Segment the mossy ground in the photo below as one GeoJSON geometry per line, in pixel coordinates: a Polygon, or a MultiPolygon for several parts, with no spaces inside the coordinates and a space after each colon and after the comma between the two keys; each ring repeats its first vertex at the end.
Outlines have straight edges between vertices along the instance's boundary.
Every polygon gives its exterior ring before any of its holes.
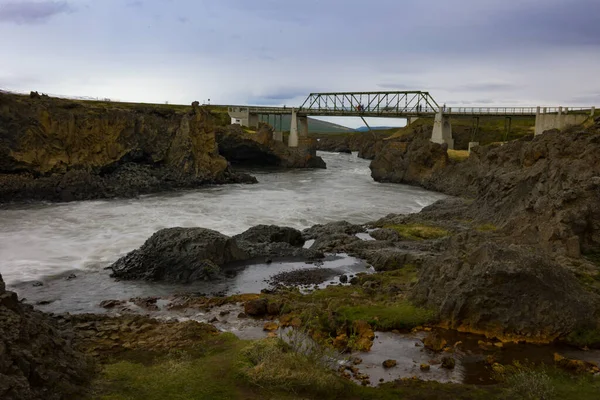
{"type": "Polygon", "coordinates": [[[401,225],[385,225],[384,228],[389,229],[395,230],[400,236],[408,240],[422,240],[435,239],[451,235],[449,231],[439,227],[429,225],[417,224],[403,224],[401,225]]]}
{"type": "Polygon", "coordinates": [[[348,399],[352,400],[399,399],[417,400],[450,399],[480,400],[489,399],[557,399],[596,400],[600,389],[600,381],[588,374],[573,375],[553,367],[504,367],[498,384],[483,386],[452,384],[443,384],[409,379],[383,384],[378,387],[363,387],[343,378],[324,364],[291,348],[279,339],[266,339],[255,341],[242,341],[229,334],[222,334],[220,340],[211,341],[209,350],[201,352],[181,350],[157,356],[151,360],[115,359],[103,365],[101,373],[93,385],[92,398],[106,400],[152,400],[175,399],[179,400],[262,399],[348,399]]]}

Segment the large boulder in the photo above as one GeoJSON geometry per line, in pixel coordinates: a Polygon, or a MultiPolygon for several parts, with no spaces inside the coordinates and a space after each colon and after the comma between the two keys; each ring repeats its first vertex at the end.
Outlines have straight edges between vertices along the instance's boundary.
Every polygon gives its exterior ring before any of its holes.
{"type": "Polygon", "coordinates": [[[272,260],[276,258],[286,258],[290,257],[297,258],[313,259],[323,257],[322,253],[312,250],[303,248],[304,240],[301,232],[296,229],[288,227],[281,227],[273,225],[257,225],[234,237],[239,247],[245,251],[251,258],[263,257],[272,260]]]}
{"type": "Polygon", "coordinates": [[[140,249],[135,250],[120,259],[110,267],[113,272],[111,276],[122,279],[176,282],[187,282],[211,279],[218,276],[220,266],[231,262],[248,259],[248,254],[239,248],[235,240],[216,231],[203,228],[169,228],[160,230],[151,236],[140,249]]]}
{"type": "Polygon", "coordinates": [[[532,247],[506,243],[500,239],[489,240],[473,232],[455,235],[447,251],[436,259],[426,261],[420,271],[418,282],[414,288],[412,296],[417,303],[437,309],[443,325],[449,328],[484,334],[502,339],[547,342],[566,335],[579,329],[595,325],[598,317],[598,296],[586,291],[572,273],[540,251],[532,247]]]}
{"type": "Polygon", "coordinates": [[[288,227],[281,227],[274,225],[258,225],[248,229],[248,230],[234,237],[238,242],[243,241],[255,243],[265,243],[282,242],[287,243],[293,246],[301,246],[305,243],[301,232],[296,229],[288,227]]]}
{"type": "Polygon", "coordinates": [[[83,398],[92,375],[92,368],[84,356],[72,348],[68,333],[60,329],[55,322],[46,315],[20,302],[14,292],[6,291],[0,274],[0,398],[6,400],[52,400],[76,398],[83,398]]]}

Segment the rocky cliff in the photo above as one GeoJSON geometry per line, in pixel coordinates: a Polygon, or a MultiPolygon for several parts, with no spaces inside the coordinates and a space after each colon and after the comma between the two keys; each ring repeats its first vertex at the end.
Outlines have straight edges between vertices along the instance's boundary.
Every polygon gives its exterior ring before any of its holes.
{"type": "Polygon", "coordinates": [[[51,98],[34,94],[30,97],[0,93],[0,202],[25,199],[68,200],[118,196],[128,196],[175,188],[192,187],[203,184],[249,181],[249,177],[235,174],[230,170],[226,159],[219,155],[214,133],[215,121],[209,111],[201,107],[152,106],[75,101],[51,98]]]}
{"type": "Polygon", "coordinates": [[[217,129],[216,135],[220,154],[234,164],[260,166],[275,166],[287,168],[326,168],[325,162],[316,155],[316,141],[311,138],[300,138],[298,147],[292,149],[282,142],[273,139],[273,128],[269,125],[261,123],[256,132],[246,132],[238,125],[231,125],[217,129]]]}
{"type": "Polygon", "coordinates": [[[597,256],[600,252],[600,119],[586,126],[563,131],[549,131],[540,136],[523,138],[503,145],[475,147],[468,159],[462,162],[449,159],[445,147],[418,138],[389,141],[371,164],[372,175],[376,180],[412,184],[462,197],[451,202],[438,203],[411,217],[390,217],[384,224],[393,225],[411,223],[454,226],[466,223],[443,246],[441,253],[422,261],[418,280],[411,295],[415,301],[438,309],[444,326],[506,338],[526,338],[533,341],[546,341],[580,332],[600,332],[599,293],[600,268],[597,256]]]}
{"type": "Polygon", "coordinates": [[[6,291],[0,274],[0,398],[7,400],[45,400],[75,398],[82,398],[93,371],[83,355],[72,348],[70,337],[47,315],[33,310],[32,306],[22,304],[14,292],[6,291]]]}

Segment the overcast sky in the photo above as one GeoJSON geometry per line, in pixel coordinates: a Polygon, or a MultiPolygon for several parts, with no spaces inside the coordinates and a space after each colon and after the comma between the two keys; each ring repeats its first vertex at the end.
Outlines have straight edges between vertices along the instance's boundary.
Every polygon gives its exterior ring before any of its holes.
{"type": "Polygon", "coordinates": [[[164,102],[188,104],[195,100],[221,104],[256,104],[299,105],[310,92],[333,91],[428,90],[438,102],[451,106],[472,105],[600,105],[600,0],[193,0],[0,0],[0,88],[18,91],[36,90],[52,94],[103,97],[127,101],[164,102]]]}

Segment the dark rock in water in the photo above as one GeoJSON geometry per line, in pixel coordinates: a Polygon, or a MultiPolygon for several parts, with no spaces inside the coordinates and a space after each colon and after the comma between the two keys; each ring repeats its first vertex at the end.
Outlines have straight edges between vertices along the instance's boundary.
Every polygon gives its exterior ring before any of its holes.
{"type": "Polygon", "coordinates": [[[246,315],[253,316],[257,317],[266,315],[268,311],[268,300],[264,298],[259,299],[246,301],[244,304],[244,311],[246,315]]]}
{"type": "Polygon", "coordinates": [[[32,286],[35,287],[40,287],[44,285],[43,282],[39,281],[36,281],[32,283],[32,286]]]}
{"type": "Polygon", "coordinates": [[[455,367],[455,363],[456,363],[454,358],[448,356],[444,356],[446,357],[443,357],[441,363],[441,367],[447,369],[454,369],[455,367]]]}
{"type": "Polygon", "coordinates": [[[122,305],[126,302],[122,300],[104,300],[98,305],[101,307],[107,309],[111,309],[118,306],[122,305]]]}
{"type": "Polygon", "coordinates": [[[140,249],[131,252],[117,261],[110,267],[113,271],[112,276],[117,278],[155,281],[184,282],[211,279],[219,274],[219,266],[230,262],[247,259],[249,255],[239,248],[235,240],[218,232],[202,228],[169,228],[158,231],[148,239],[140,249]]]}
{"type": "Polygon", "coordinates": [[[237,316],[237,318],[242,319],[246,318],[249,316],[246,313],[242,312],[240,312],[237,316]]]}
{"type": "Polygon", "coordinates": [[[423,340],[424,347],[425,347],[433,351],[438,352],[442,351],[446,346],[447,342],[438,332],[432,332],[426,336],[423,340]]]}
{"type": "Polygon", "coordinates": [[[347,283],[348,281],[348,276],[346,275],[341,275],[339,279],[341,283],[347,283]]]}
{"type": "Polygon", "coordinates": [[[68,275],[66,279],[67,280],[72,280],[77,278],[77,276],[73,273],[72,273],[68,275]]]}
{"type": "Polygon", "coordinates": [[[397,365],[397,361],[392,359],[387,359],[389,360],[386,360],[382,363],[383,367],[387,369],[395,367],[397,365]]]}
{"type": "Polygon", "coordinates": [[[234,237],[235,240],[240,241],[244,241],[254,243],[273,243],[280,242],[287,243],[293,246],[301,246],[304,244],[304,240],[300,231],[296,229],[288,227],[281,227],[274,225],[257,225],[234,237]]]}
{"type": "Polygon", "coordinates": [[[0,274],[0,398],[4,400],[45,399],[51,400],[85,398],[93,370],[85,357],[71,347],[70,337],[72,333],[60,327],[46,315],[33,309],[33,307],[21,303],[15,293],[6,291],[0,274]]]}
{"type": "Polygon", "coordinates": [[[270,225],[257,225],[240,234],[233,237],[240,248],[247,253],[249,258],[265,257],[272,262],[273,258],[296,257],[307,259],[322,258],[323,254],[317,251],[303,248],[304,240],[301,232],[293,228],[270,225]]]}
{"type": "Polygon", "coordinates": [[[299,269],[279,273],[273,276],[269,281],[273,284],[296,285],[309,285],[322,283],[339,273],[335,270],[326,268],[307,268],[305,269],[299,269]]]}

